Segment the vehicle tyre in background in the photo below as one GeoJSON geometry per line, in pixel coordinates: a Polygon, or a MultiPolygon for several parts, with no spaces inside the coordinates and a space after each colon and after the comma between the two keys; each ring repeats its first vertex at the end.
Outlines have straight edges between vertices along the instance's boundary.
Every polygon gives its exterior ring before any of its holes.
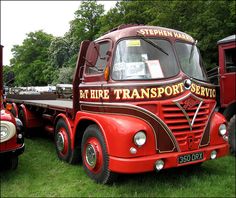
{"type": "Polygon", "coordinates": [[[71,140],[69,132],[69,129],[64,119],[60,118],[57,122],[55,130],[54,140],[55,140],[56,151],[59,158],[59,159],[63,160],[67,162],[70,162],[71,152],[71,140]]]}
{"type": "Polygon", "coordinates": [[[17,169],[18,165],[18,156],[10,155],[8,155],[1,158],[1,170],[7,170],[11,169],[13,170],[17,169]]]}
{"type": "Polygon", "coordinates": [[[18,156],[12,156],[10,159],[10,164],[9,165],[10,169],[15,170],[18,166],[18,156]]]}
{"type": "Polygon", "coordinates": [[[88,176],[97,182],[97,183],[108,184],[112,183],[115,179],[117,175],[109,170],[109,156],[108,156],[106,144],[103,136],[98,126],[94,124],[87,127],[83,136],[82,141],[82,150],[81,152],[82,156],[82,160],[84,169],[88,176]]]}
{"type": "Polygon", "coordinates": [[[236,115],[234,115],[230,120],[228,124],[229,138],[230,150],[232,154],[236,156],[236,115]]]}

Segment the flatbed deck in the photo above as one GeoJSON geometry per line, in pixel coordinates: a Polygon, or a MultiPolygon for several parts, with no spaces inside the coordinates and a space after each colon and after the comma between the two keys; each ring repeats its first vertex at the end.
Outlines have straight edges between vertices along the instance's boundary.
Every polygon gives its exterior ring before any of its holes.
{"type": "Polygon", "coordinates": [[[64,100],[60,99],[52,100],[25,100],[13,99],[9,99],[6,101],[13,102],[28,105],[50,109],[58,110],[63,111],[67,111],[65,110],[71,109],[73,108],[73,104],[72,100],[64,100]]]}

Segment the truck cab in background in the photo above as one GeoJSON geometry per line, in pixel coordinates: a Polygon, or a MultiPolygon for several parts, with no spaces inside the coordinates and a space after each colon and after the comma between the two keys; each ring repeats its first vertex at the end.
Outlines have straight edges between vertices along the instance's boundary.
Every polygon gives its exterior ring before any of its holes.
{"type": "Polygon", "coordinates": [[[23,132],[22,127],[23,127],[22,123],[19,119],[14,117],[10,111],[11,107],[10,103],[6,106],[4,105],[5,101],[4,103],[3,79],[2,70],[3,72],[2,57],[2,52],[3,46],[0,46],[0,55],[1,53],[0,62],[0,115],[0,165],[1,169],[5,168],[16,169],[18,165],[18,156],[24,152],[24,143],[23,132]]]}
{"type": "Polygon", "coordinates": [[[235,137],[236,131],[235,127],[236,119],[236,35],[232,35],[218,41],[217,43],[218,47],[219,59],[219,67],[213,68],[212,70],[208,71],[208,75],[212,83],[218,85],[217,95],[218,95],[217,99],[219,112],[221,112],[226,118],[228,122],[229,137],[230,149],[235,156],[236,152],[236,135],[235,137]]]}

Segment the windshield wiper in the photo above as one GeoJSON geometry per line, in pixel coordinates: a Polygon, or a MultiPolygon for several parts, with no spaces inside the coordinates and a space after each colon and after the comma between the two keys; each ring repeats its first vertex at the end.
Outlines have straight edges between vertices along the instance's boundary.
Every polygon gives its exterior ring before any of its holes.
{"type": "Polygon", "coordinates": [[[168,56],[170,55],[163,49],[155,43],[149,39],[145,37],[141,34],[137,34],[141,39],[150,44],[154,47],[158,49],[160,51],[168,56]]]}
{"type": "Polygon", "coordinates": [[[189,60],[189,64],[193,56],[193,52],[195,47],[196,47],[198,41],[196,40],[193,44],[191,48],[191,49],[189,60]]]}

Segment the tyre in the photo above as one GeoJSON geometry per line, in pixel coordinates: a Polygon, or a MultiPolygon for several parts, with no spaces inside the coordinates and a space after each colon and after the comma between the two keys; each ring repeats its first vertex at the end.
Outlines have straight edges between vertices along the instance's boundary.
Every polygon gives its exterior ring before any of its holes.
{"type": "Polygon", "coordinates": [[[11,156],[10,163],[10,169],[11,169],[15,170],[18,166],[18,156],[13,156],[12,158],[11,156]]]}
{"type": "Polygon", "coordinates": [[[3,159],[3,163],[4,161],[2,168],[10,170],[9,169],[15,170],[18,166],[18,156],[10,155],[9,156],[5,156],[3,159]]]}
{"type": "Polygon", "coordinates": [[[232,154],[236,156],[236,115],[234,115],[230,120],[228,124],[229,138],[230,150],[232,154]]]}
{"type": "Polygon", "coordinates": [[[56,151],[59,159],[63,160],[70,163],[71,151],[71,139],[70,137],[69,130],[68,126],[64,120],[65,119],[61,119],[63,118],[59,119],[56,125],[54,138],[55,142],[56,151]]]}
{"type": "Polygon", "coordinates": [[[112,184],[115,179],[117,175],[109,170],[109,157],[107,153],[107,149],[104,138],[98,126],[96,125],[91,125],[86,128],[86,129],[82,139],[82,147],[81,153],[82,157],[83,167],[88,176],[94,180],[98,183],[107,184],[112,184]]]}

